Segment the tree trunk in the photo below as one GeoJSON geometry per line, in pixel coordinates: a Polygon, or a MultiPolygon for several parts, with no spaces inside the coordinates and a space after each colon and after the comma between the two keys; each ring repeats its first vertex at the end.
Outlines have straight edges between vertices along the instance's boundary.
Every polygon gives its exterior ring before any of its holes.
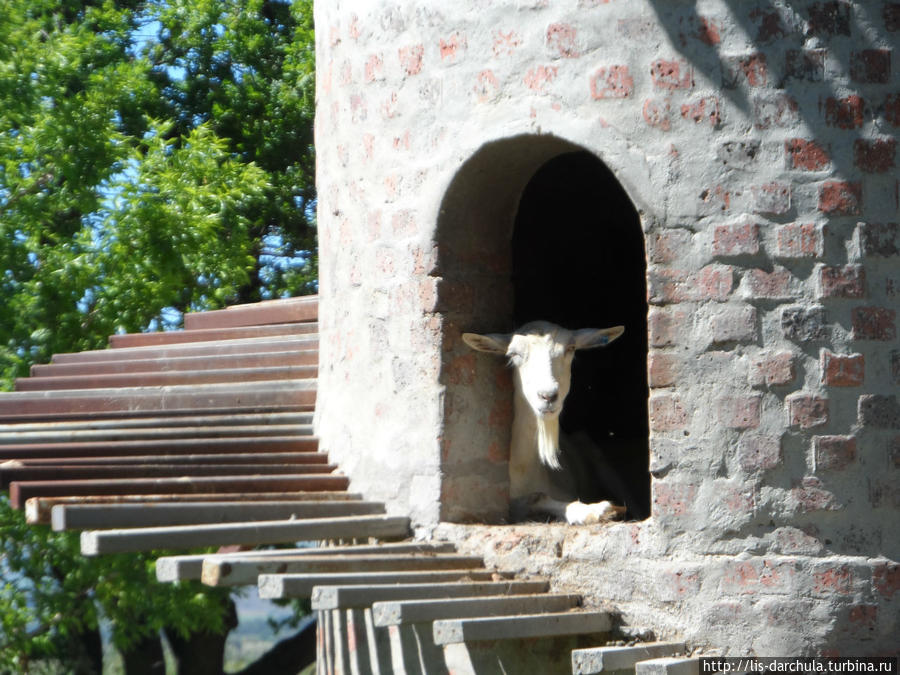
{"type": "Polygon", "coordinates": [[[180,675],[222,675],[224,671],[224,656],[225,644],[229,633],[238,624],[236,609],[234,604],[229,598],[225,626],[225,631],[221,633],[196,633],[185,639],[175,631],[166,629],[166,635],[175,657],[176,665],[176,672],[180,675]]]}
{"type": "Polygon", "coordinates": [[[122,653],[125,675],[165,675],[166,670],[163,649],[159,634],[148,636],[134,645],[126,652],[122,653]]]}
{"type": "Polygon", "coordinates": [[[294,635],[279,642],[257,660],[243,669],[230,675],[269,675],[276,673],[287,675],[294,675],[316,660],[316,623],[314,619],[294,635]]]}
{"type": "Polygon", "coordinates": [[[75,638],[77,653],[74,664],[70,664],[75,675],[101,675],[103,668],[103,658],[102,639],[99,629],[86,629],[75,638]]]}

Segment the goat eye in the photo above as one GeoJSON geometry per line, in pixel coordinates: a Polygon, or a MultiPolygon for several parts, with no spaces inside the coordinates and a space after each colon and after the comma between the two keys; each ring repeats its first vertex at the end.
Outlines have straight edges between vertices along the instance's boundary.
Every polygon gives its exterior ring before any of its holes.
{"type": "Polygon", "coordinates": [[[569,355],[573,354],[576,350],[576,349],[575,345],[568,345],[565,350],[566,354],[569,355]]]}

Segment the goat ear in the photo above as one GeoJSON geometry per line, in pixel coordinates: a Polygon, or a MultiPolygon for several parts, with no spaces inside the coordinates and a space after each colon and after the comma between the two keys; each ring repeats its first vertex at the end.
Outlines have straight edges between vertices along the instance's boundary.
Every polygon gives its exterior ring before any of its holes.
{"type": "Polygon", "coordinates": [[[505,355],[511,339],[509,335],[497,334],[493,334],[483,335],[471,333],[462,333],[462,340],[470,347],[478,351],[496,354],[505,355]]]}
{"type": "Polygon", "coordinates": [[[590,349],[605,346],[620,336],[624,333],[624,326],[615,326],[610,328],[596,329],[589,328],[574,331],[574,344],[576,349],[590,349]]]}

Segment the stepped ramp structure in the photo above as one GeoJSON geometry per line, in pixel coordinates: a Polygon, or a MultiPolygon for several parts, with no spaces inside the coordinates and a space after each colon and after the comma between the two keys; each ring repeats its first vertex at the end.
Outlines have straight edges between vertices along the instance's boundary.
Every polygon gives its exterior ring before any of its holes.
{"type": "Polygon", "coordinates": [[[318,620],[317,661],[319,673],[473,673],[494,672],[589,673],[630,670],[656,663],[657,672],[692,672],[697,660],[672,658],[685,652],[682,643],[650,643],[638,647],[610,646],[617,615],[612,607],[584,607],[581,595],[552,591],[550,580],[487,566],[480,555],[460,553],[452,543],[412,540],[407,516],[386,514],[385,505],[348,491],[349,479],[320,451],[312,429],[318,361],[317,298],[307,296],[186,315],[183,331],[111,336],[109,349],[54,356],[50,364],[34,366],[30,377],[17,380],[15,392],[0,395],[0,484],[31,524],[81,532],[82,554],[91,555],[164,549],[186,552],[157,560],[157,576],[162,582],[196,579],[213,586],[257,586],[264,598],[310,597],[318,620]],[[199,547],[220,547],[216,554],[189,553],[199,547]]]}

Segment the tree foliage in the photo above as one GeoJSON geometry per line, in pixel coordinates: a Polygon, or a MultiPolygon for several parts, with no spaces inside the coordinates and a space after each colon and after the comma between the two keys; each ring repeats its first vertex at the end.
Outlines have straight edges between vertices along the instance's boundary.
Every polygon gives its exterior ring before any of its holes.
{"type": "Polygon", "coordinates": [[[316,290],[312,131],[314,66],[311,0],[0,0],[0,380],[6,383],[52,353],[100,347],[108,334],[167,325],[181,312],[316,290]]]}
{"type": "MultiPolygon", "coordinates": [[[[312,126],[314,103],[314,53],[312,0],[0,0],[0,388],[7,388],[35,362],[46,361],[51,354],[103,347],[108,335],[174,326],[184,311],[216,308],[226,304],[316,291],[312,126]]],[[[27,525],[0,495],[0,672],[27,672],[29,660],[81,653],[89,673],[101,616],[111,621],[114,643],[125,652],[162,629],[188,639],[202,630],[226,631],[229,600],[223,592],[190,585],[157,585],[149,556],[80,557],[77,537],[27,525]]]]}

